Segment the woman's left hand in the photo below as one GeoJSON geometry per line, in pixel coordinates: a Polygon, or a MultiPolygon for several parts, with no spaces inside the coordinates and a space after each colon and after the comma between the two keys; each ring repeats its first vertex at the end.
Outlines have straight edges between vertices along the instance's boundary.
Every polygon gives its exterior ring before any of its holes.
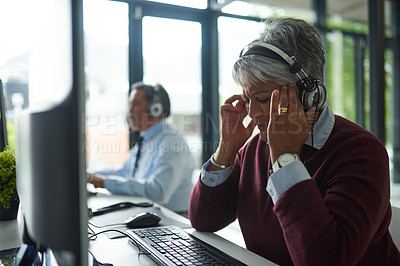
{"type": "Polygon", "coordinates": [[[307,139],[309,133],[316,108],[314,107],[309,110],[305,113],[297,94],[296,87],[292,84],[288,85],[283,85],[280,90],[274,90],[272,94],[270,108],[270,116],[267,133],[267,137],[272,161],[273,164],[283,153],[290,153],[299,155],[302,147],[307,139]]]}

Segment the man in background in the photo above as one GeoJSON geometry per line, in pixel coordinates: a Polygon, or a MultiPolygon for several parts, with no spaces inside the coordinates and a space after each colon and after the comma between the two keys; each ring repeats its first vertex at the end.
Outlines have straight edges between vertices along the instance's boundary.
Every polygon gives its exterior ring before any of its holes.
{"type": "Polygon", "coordinates": [[[168,94],[161,84],[153,86],[139,82],[132,84],[132,91],[129,98],[129,122],[131,129],[140,133],[136,144],[130,151],[127,159],[121,168],[104,170],[88,175],[88,181],[96,187],[105,188],[114,194],[120,194],[145,197],[174,211],[183,214],[187,212],[190,193],[193,186],[192,181],[192,174],[194,167],[194,161],[184,137],[173,127],[167,123],[167,118],[170,114],[170,100],[168,94]]]}

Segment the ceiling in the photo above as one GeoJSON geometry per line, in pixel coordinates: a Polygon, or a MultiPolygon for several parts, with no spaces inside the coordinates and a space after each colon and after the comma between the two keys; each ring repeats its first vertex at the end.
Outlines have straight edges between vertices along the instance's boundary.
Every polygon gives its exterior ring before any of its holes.
{"type": "MultiPolygon", "coordinates": [[[[368,0],[326,0],[326,11],[329,16],[336,15],[351,20],[361,22],[368,22],[368,0]]],[[[265,4],[271,6],[291,8],[312,9],[312,0],[245,0],[243,1],[261,4],[265,4]]],[[[387,25],[389,25],[390,17],[390,1],[386,0],[385,3],[385,21],[387,25]]]]}

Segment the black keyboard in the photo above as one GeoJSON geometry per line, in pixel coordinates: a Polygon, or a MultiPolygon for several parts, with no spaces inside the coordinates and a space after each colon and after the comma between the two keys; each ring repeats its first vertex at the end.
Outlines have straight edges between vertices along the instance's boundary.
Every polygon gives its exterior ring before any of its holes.
{"type": "Polygon", "coordinates": [[[182,229],[176,226],[163,226],[157,227],[127,230],[127,233],[135,239],[140,246],[151,255],[151,258],[159,264],[164,265],[246,265],[241,262],[206,243],[186,232],[182,229]]]}

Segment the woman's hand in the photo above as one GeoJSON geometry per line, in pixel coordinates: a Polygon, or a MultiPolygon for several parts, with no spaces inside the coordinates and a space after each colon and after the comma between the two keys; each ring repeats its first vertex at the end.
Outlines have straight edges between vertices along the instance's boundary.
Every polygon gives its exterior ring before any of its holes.
{"type": "Polygon", "coordinates": [[[281,87],[280,91],[274,90],[272,94],[270,109],[270,118],[268,126],[267,135],[270,151],[272,163],[274,163],[283,153],[291,153],[299,155],[302,147],[307,139],[316,110],[315,106],[305,113],[297,94],[296,87],[292,84],[287,86],[285,85],[281,87]]]}
{"type": "Polygon", "coordinates": [[[237,152],[244,144],[251,135],[255,127],[255,125],[252,119],[246,128],[243,124],[243,119],[248,115],[246,104],[241,95],[233,95],[225,101],[225,102],[220,108],[221,117],[222,121],[222,127],[221,138],[219,146],[215,154],[214,159],[217,163],[225,165],[232,165],[237,152]],[[237,103],[234,105],[235,101],[237,103]]]}

